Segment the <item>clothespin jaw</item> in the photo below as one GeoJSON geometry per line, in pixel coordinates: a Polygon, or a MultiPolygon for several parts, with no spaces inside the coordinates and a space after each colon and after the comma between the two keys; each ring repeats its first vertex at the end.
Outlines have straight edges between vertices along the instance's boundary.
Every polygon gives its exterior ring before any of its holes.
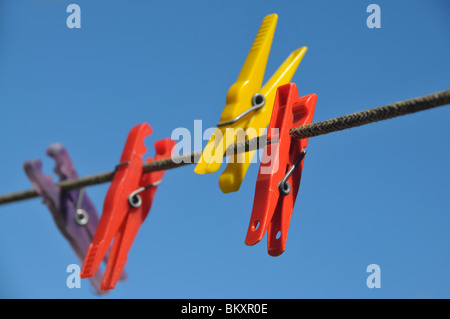
{"type": "MultiPolygon", "coordinates": [[[[262,87],[263,79],[278,17],[275,13],[265,17],[260,28],[237,80],[230,88],[227,94],[226,103],[220,121],[206,146],[194,171],[199,174],[215,173],[220,167],[227,149],[235,142],[253,138],[262,135],[270,120],[275,94],[275,88],[290,81],[307,49],[305,46],[293,52],[284,62],[266,84],[262,87]]],[[[224,193],[233,192],[238,190],[244,178],[255,152],[253,151],[235,155],[219,179],[219,186],[224,193]]]]}
{"type": "MultiPolygon", "coordinates": [[[[131,207],[114,240],[109,259],[105,272],[101,288],[105,290],[114,288],[121,275],[127,260],[127,256],[140,227],[146,218],[150,210],[157,187],[163,176],[166,171],[161,170],[145,174],[142,177],[139,185],[142,191],[136,194],[137,197],[134,202],[136,207],[131,207]]],[[[155,146],[156,156],[152,159],[147,159],[147,162],[171,157],[172,151],[175,145],[175,141],[168,139],[156,141],[155,146]]]]}
{"type": "Polygon", "coordinates": [[[54,143],[49,146],[46,151],[46,154],[54,159],[55,163],[54,172],[59,176],[61,180],[66,180],[78,178],[78,175],[72,162],[65,148],[62,144],[58,143],[54,143]]]}
{"type": "Polygon", "coordinates": [[[292,213],[299,187],[303,165],[303,161],[308,139],[296,140],[290,137],[289,132],[291,128],[312,123],[317,96],[312,94],[299,98],[297,88],[294,82],[278,87],[267,138],[273,142],[265,147],[257,178],[253,209],[247,234],[246,245],[253,245],[261,241],[266,231],[268,232],[268,251],[271,256],[277,256],[283,253],[285,249],[288,230],[292,213]]]}
{"type": "Polygon", "coordinates": [[[143,164],[142,157],[146,153],[146,148],[144,144],[144,139],[153,132],[149,124],[144,123],[134,126],[131,130],[129,134],[118,166],[112,182],[105,198],[102,215],[92,242],[89,247],[84,260],[80,276],[85,278],[93,276],[97,270],[109,247],[113,239],[116,235],[125,219],[129,209],[128,196],[138,188],[142,174],[142,168],[143,164]]]}

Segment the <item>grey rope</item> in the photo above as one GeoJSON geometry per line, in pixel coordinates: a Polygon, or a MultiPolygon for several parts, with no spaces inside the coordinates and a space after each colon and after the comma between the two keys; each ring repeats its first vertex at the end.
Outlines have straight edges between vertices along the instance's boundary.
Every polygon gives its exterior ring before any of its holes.
{"type": "Polygon", "coordinates": [[[290,130],[290,135],[299,139],[313,137],[367,124],[421,111],[444,105],[450,103],[450,90],[447,90],[424,96],[383,106],[359,112],[339,117],[321,122],[314,123],[300,127],[295,127],[290,130]]]}
{"type": "MultiPolygon", "coordinates": [[[[363,111],[328,120],[290,129],[290,135],[297,139],[309,138],[363,125],[425,110],[445,105],[450,103],[450,89],[432,94],[363,111]]],[[[202,151],[198,151],[169,158],[148,162],[143,165],[143,172],[147,173],[160,170],[166,170],[196,163],[201,155],[202,151]]],[[[69,191],[112,181],[115,170],[71,180],[62,181],[56,184],[64,191],[69,191]]],[[[275,141],[267,141],[266,136],[262,136],[257,138],[236,143],[230,147],[235,154],[263,148],[265,145],[275,141]]],[[[34,189],[7,194],[0,196],[0,205],[13,202],[34,198],[39,196],[34,189]]]]}

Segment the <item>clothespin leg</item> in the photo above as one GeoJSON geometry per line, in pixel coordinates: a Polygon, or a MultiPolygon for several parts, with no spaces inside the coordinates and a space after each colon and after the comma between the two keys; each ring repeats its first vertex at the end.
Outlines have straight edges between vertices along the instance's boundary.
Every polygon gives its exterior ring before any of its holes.
{"type": "MultiPolygon", "coordinates": [[[[279,256],[285,251],[286,247],[287,237],[294,206],[298,192],[303,168],[304,157],[287,180],[290,186],[291,190],[290,196],[283,196],[279,198],[275,212],[272,218],[267,231],[268,249],[269,256],[279,256]]],[[[297,149],[290,155],[292,163],[300,156],[299,148],[295,148],[297,149]]]]}
{"type": "MultiPolygon", "coordinates": [[[[101,290],[106,290],[113,289],[117,283],[121,276],[127,260],[127,256],[130,249],[137,233],[131,219],[127,217],[124,221],[122,225],[114,239],[109,255],[108,262],[106,267],[105,272],[101,285],[101,290]]],[[[140,224],[137,225],[140,227],[140,224]]]]}

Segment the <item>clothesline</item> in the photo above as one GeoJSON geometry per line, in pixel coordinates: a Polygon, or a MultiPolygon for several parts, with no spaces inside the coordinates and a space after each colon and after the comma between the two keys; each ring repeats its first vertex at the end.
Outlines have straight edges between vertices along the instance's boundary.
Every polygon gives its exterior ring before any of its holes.
{"type": "MultiPolygon", "coordinates": [[[[292,138],[301,139],[318,136],[371,123],[417,112],[445,105],[450,103],[450,89],[419,97],[391,104],[354,113],[332,119],[298,127],[293,128],[289,131],[292,138]]],[[[155,171],[171,169],[191,164],[197,163],[203,151],[197,151],[180,155],[165,159],[152,161],[143,165],[143,171],[147,173],[155,171]]],[[[75,179],[63,181],[56,184],[64,191],[68,191],[105,183],[112,181],[116,170],[106,172],[75,179]]],[[[267,140],[266,136],[262,136],[257,138],[235,143],[231,147],[235,154],[261,148],[274,141],[267,140]]],[[[40,196],[34,189],[29,189],[0,196],[0,205],[33,198],[40,196]]]]}

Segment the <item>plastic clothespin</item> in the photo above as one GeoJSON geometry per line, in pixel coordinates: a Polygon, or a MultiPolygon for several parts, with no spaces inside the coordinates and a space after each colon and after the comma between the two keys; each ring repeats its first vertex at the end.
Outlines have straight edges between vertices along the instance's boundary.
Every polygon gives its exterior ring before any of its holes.
{"type": "MultiPolygon", "coordinates": [[[[144,139],[153,132],[149,124],[143,123],[132,128],[129,134],[118,166],[112,182],[105,198],[103,212],[93,240],[88,249],[81,272],[81,277],[86,278],[94,275],[111,243],[114,240],[101,286],[103,290],[113,289],[120,277],[127,260],[127,256],[138,230],[148,214],[152,204],[154,194],[165,172],[159,171],[143,174],[143,162],[142,158],[146,151],[144,139]]],[[[169,138],[155,142],[156,158],[147,160],[150,161],[170,157],[175,142],[169,138]]]]}
{"type": "MultiPolygon", "coordinates": [[[[236,141],[236,136],[242,136],[243,129],[247,140],[262,135],[270,120],[277,86],[288,83],[292,78],[301,60],[308,49],[303,47],[292,52],[289,56],[262,88],[262,83],[273,38],[278,17],[275,13],[265,17],[260,28],[237,80],[230,88],[227,94],[225,107],[222,113],[220,122],[204,150],[202,156],[195,169],[196,173],[203,174],[216,172],[220,167],[227,149],[231,145],[236,141]]],[[[239,189],[254,155],[255,150],[234,155],[219,179],[219,186],[224,193],[234,192],[239,189]]]]}
{"type": "MultiPolygon", "coordinates": [[[[82,190],[76,190],[68,192],[63,192],[55,185],[51,176],[44,175],[42,171],[42,164],[41,160],[32,160],[24,163],[24,170],[34,187],[49,209],[58,228],[63,235],[69,242],[80,261],[84,260],[85,253],[94,235],[98,220],[98,215],[94,205],[87,194],[82,190]]],[[[54,171],[59,177],[60,181],[78,178],[78,174],[68,153],[62,144],[53,144],[48,147],[46,153],[54,159],[56,163],[54,171]]],[[[97,293],[101,294],[105,292],[100,289],[102,274],[100,270],[91,279],[91,283],[97,293]]]]}
{"type": "Polygon", "coordinates": [[[316,93],[299,98],[297,88],[294,83],[289,83],[278,88],[267,138],[273,142],[265,147],[257,178],[253,208],[245,244],[253,245],[261,241],[267,229],[268,247],[269,256],[278,256],[284,252],[290,222],[300,183],[303,166],[303,161],[308,139],[295,140],[288,134],[291,128],[312,123],[317,97],[316,93]]]}

